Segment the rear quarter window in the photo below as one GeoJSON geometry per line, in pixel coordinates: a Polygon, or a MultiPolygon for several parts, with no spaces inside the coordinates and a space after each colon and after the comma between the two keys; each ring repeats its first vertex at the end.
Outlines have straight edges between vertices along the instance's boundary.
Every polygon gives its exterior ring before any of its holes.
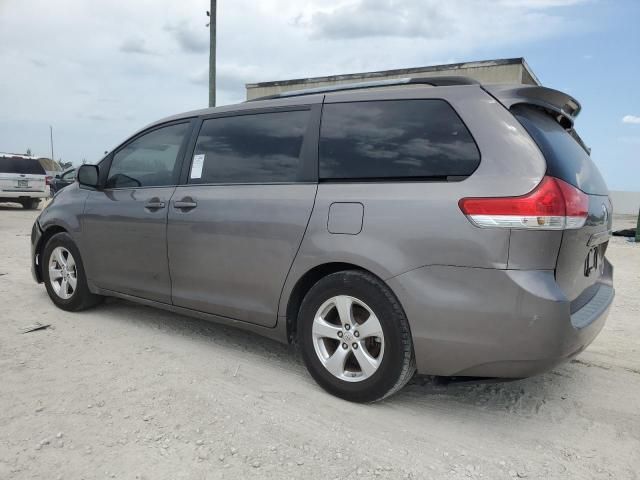
{"type": "Polygon", "coordinates": [[[320,179],[328,180],[369,179],[445,179],[449,177],[466,177],[474,172],[480,161],[480,154],[471,134],[451,106],[443,100],[435,99],[420,100],[390,100],[325,104],[323,110],[319,151],[320,155],[320,179]]]}
{"type": "Polygon", "coordinates": [[[515,105],[510,109],[539,147],[547,162],[547,173],[552,176],[563,180],[573,185],[586,193],[596,195],[608,195],[609,191],[604,180],[595,164],[575,131],[567,131],[549,114],[538,108],[526,105],[515,105]]]}
{"type": "Polygon", "coordinates": [[[46,174],[45,170],[37,160],[14,157],[0,157],[0,173],[27,174],[42,175],[46,174]]]}

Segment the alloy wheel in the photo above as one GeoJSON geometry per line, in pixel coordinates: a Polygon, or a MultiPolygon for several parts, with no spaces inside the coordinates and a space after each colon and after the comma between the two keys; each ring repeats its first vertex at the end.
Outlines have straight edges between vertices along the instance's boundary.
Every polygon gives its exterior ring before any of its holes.
{"type": "Polygon", "coordinates": [[[360,300],[354,297],[345,295],[338,295],[327,300],[320,306],[315,315],[312,328],[312,335],[315,352],[323,366],[334,376],[345,381],[356,382],[368,379],[377,371],[382,361],[384,353],[384,336],[381,323],[370,307],[360,300]]]}
{"type": "Polygon", "coordinates": [[[77,287],[77,269],[75,261],[70,251],[63,247],[59,246],[52,251],[49,259],[49,263],[48,267],[50,284],[56,294],[62,299],[66,300],[72,297],[77,287]]]}

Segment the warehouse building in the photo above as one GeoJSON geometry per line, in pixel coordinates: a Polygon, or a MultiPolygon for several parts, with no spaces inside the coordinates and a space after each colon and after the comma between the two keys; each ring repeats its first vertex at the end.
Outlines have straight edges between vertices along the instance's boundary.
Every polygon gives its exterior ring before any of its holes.
{"type": "Polygon", "coordinates": [[[246,84],[246,96],[247,100],[273,95],[288,91],[322,87],[351,83],[413,77],[451,76],[453,75],[469,77],[483,83],[503,83],[540,85],[540,82],[523,58],[505,59],[460,63],[422,67],[380,71],[287,80],[271,81],[256,83],[246,84]]]}

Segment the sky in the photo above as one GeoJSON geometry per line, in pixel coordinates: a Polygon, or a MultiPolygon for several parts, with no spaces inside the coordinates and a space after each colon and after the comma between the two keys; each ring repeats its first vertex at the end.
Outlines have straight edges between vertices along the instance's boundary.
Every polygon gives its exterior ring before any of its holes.
{"type": "MultiPolygon", "coordinates": [[[[218,0],[218,105],[244,101],[245,83],[523,56],[544,85],[571,93],[584,107],[575,125],[612,190],[640,190],[640,99],[638,81],[640,74],[640,0],[288,0],[218,0]]],[[[49,126],[53,125],[55,158],[75,163],[94,162],[139,128],[164,116],[207,106],[208,56],[207,0],[0,0],[0,151],[50,156],[49,126]]]]}

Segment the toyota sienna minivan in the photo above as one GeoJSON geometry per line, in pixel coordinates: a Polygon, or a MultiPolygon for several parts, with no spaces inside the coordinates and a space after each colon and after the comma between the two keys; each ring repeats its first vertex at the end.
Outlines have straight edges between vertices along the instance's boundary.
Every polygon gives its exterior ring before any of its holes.
{"type": "Polygon", "coordinates": [[[32,231],[33,271],[36,281],[43,282],[54,305],[75,312],[95,305],[108,295],[183,314],[237,326],[280,341],[298,343],[311,376],[326,390],[349,401],[377,401],[401,389],[416,372],[439,376],[521,378],[540,373],[581,353],[601,330],[613,299],[612,268],[605,256],[613,217],[607,187],[572,123],[582,107],[571,96],[542,86],[484,85],[460,76],[375,82],[288,93],[235,105],[189,112],[160,120],[135,133],[97,164],[80,166],[77,182],[61,191],[37,218],[32,231]]]}

